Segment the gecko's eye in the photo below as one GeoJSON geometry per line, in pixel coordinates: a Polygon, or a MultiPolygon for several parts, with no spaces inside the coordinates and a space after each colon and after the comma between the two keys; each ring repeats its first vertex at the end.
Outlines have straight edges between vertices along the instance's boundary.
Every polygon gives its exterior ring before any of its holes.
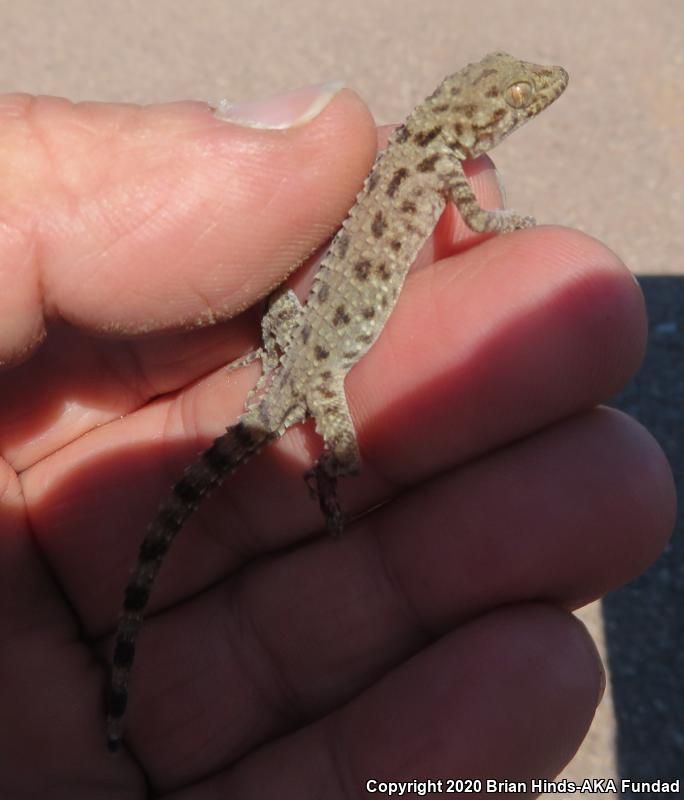
{"type": "Polygon", "coordinates": [[[517,109],[526,107],[532,101],[534,94],[534,90],[531,84],[526,82],[518,82],[508,87],[505,92],[504,96],[507,103],[512,107],[517,109]]]}

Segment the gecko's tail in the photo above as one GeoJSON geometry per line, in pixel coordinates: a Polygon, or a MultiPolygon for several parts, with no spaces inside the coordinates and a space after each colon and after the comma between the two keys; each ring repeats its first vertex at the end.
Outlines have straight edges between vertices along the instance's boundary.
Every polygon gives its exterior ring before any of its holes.
{"type": "Polygon", "coordinates": [[[219,485],[225,476],[247,460],[278,434],[270,433],[266,427],[253,424],[253,416],[246,414],[207,449],[196,462],[187,469],[159,510],[148,530],[139,550],[138,560],[126,588],[115,639],[107,703],[108,707],[107,722],[108,749],[113,753],[119,749],[123,727],[123,719],[128,697],[128,681],[135,655],[135,641],[142,625],[144,612],[155,579],[164,557],[181,528],[204,496],[219,485]]]}

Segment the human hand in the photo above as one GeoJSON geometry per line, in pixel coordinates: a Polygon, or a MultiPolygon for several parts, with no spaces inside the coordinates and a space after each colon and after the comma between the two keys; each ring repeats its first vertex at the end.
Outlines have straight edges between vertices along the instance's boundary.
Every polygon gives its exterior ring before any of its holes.
{"type": "MultiPolygon", "coordinates": [[[[161,796],[191,800],[218,797],[363,797],[369,778],[551,777],[569,760],[589,725],[600,692],[601,672],[593,646],[569,611],[636,576],[658,553],[672,526],[674,495],[666,461],[652,438],[629,417],[592,406],[615,393],[639,364],[646,333],[639,288],[611,252],[576,231],[541,227],[483,241],[448,211],[419,260],[381,339],[351,373],[346,384],[363,456],[362,474],[340,486],[346,508],[355,513],[386,503],[352,524],[338,542],[327,538],[301,477],[316,456],[317,441],[309,426],[298,427],[229,479],[199,511],[168,556],[152,598],[133,674],[125,753],[114,759],[105,750],[103,694],[111,636],[128,571],[157,504],[188,462],[237,416],[257,368],[227,375],[223,366],[255,343],[256,313],[236,314],[275,285],[329,236],[344,216],[374,156],[376,130],[358,98],[342,91],[307,124],[288,131],[258,131],[219,122],[199,103],[144,109],[6,97],[0,109],[1,262],[5,284],[0,311],[0,361],[26,360],[0,374],[2,485],[0,557],[3,721],[0,731],[1,797],[146,797],[146,782],[161,796]]],[[[482,159],[472,181],[485,207],[495,202],[495,179],[482,159]]]]}

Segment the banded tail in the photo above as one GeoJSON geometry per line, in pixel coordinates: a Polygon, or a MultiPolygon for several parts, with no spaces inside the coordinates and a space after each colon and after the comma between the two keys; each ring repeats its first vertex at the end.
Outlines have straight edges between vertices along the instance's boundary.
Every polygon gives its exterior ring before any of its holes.
{"type": "Polygon", "coordinates": [[[194,512],[202,498],[219,485],[226,476],[260,450],[262,446],[279,435],[262,425],[255,424],[255,415],[247,411],[243,416],[209,447],[174,486],[171,494],[161,505],[155,518],[149,527],[139,550],[138,560],[125,590],[124,601],[116,633],[107,703],[108,707],[107,722],[108,749],[113,753],[119,749],[123,727],[123,718],[128,698],[128,681],[135,655],[135,641],[142,625],[144,612],[153,584],[163,560],[173,541],[190,515],[194,512]]]}

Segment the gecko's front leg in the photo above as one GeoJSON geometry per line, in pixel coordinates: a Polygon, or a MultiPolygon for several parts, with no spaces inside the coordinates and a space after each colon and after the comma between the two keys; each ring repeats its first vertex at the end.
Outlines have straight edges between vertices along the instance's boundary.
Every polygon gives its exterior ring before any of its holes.
{"type": "Polygon", "coordinates": [[[533,226],[537,223],[534,218],[520,215],[514,211],[508,209],[490,210],[481,207],[470,185],[463,169],[462,162],[456,158],[450,158],[450,175],[445,176],[446,190],[447,197],[453,201],[467,226],[475,232],[506,232],[533,226]]]}

